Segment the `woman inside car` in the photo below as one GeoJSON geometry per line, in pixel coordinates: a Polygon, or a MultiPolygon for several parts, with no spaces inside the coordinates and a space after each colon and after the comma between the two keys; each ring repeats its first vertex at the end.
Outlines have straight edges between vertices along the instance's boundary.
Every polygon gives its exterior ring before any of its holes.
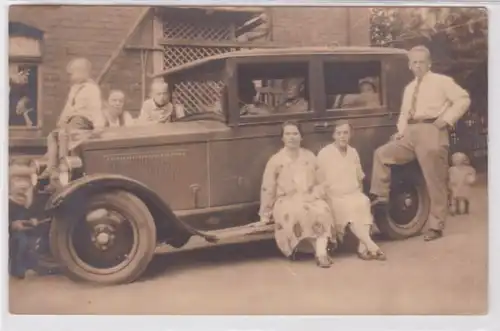
{"type": "Polygon", "coordinates": [[[329,268],[332,262],[328,254],[329,243],[336,244],[336,238],[334,222],[329,208],[326,202],[317,198],[315,193],[316,163],[316,156],[310,151],[301,147],[302,133],[300,125],[296,122],[288,121],[282,125],[282,140],[285,146],[270,158],[265,169],[261,190],[261,204],[260,211],[261,223],[267,224],[275,221],[275,240],[282,253],[293,260],[300,246],[306,248],[308,243],[314,247],[317,265],[324,268],[329,268]]]}

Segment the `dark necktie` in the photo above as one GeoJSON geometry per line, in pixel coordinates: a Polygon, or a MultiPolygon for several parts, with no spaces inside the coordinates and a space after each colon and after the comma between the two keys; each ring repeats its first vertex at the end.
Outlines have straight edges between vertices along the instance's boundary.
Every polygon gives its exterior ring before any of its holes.
{"type": "Polygon", "coordinates": [[[409,111],[408,118],[408,119],[412,119],[414,116],[416,112],[416,107],[418,96],[419,91],[422,80],[422,78],[418,78],[414,92],[412,98],[411,107],[409,111]]]}

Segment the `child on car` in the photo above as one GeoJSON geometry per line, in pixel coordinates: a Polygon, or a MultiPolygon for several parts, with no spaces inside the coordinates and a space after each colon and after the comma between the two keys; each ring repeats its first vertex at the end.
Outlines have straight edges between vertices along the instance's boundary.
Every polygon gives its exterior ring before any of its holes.
{"type": "Polygon", "coordinates": [[[171,122],[174,116],[174,106],[170,101],[170,97],[168,89],[168,84],[160,79],[152,81],[150,92],[150,98],[144,101],[140,113],[138,120],[138,123],[144,125],[162,123],[171,122]]]}

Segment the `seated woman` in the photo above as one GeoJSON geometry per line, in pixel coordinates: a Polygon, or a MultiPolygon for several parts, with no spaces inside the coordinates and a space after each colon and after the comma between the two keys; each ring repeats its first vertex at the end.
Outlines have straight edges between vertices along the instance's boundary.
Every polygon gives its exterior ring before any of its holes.
{"type": "Polygon", "coordinates": [[[119,90],[112,90],[109,95],[107,102],[104,107],[105,127],[114,127],[129,126],[134,125],[134,120],[131,114],[123,109],[125,100],[125,95],[123,91],[119,90]]]}
{"type": "Polygon", "coordinates": [[[301,147],[302,134],[299,124],[294,122],[285,122],[282,127],[282,139],[284,143],[284,148],[270,158],[265,169],[261,191],[261,204],[260,211],[261,223],[268,224],[273,219],[275,223],[275,239],[279,248],[285,256],[293,259],[300,244],[308,242],[314,246],[317,265],[328,269],[332,262],[328,254],[327,249],[329,242],[336,243],[335,227],[331,212],[326,202],[317,198],[314,191],[315,185],[316,157],[312,152],[301,147]]]}
{"type": "Polygon", "coordinates": [[[385,255],[371,238],[371,227],[373,223],[370,200],[362,191],[362,181],[365,175],[362,169],[358,152],[349,145],[352,129],[348,121],[339,121],[335,127],[333,134],[334,142],[321,150],[318,155],[318,182],[322,183],[321,188],[318,192],[322,192],[328,201],[337,225],[337,231],[339,238],[343,237],[346,228],[349,227],[352,232],[359,240],[358,254],[360,258],[367,260],[371,259],[386,260],[385,255]]]}

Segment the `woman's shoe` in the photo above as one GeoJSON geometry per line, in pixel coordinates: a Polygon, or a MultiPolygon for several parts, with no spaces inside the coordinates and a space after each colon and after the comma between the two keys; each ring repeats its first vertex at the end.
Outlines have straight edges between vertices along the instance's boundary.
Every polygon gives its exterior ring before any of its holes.
{"type": "Polygon", "coordinates": [[[357,253],[359,258],[366,261],[371,260],[373,259],[373,255],[367,250],[360,252],[357,253]]]}
{"type": "Polygon", "coordinates": [[[373,259],[381,261],[386,261],[387,259],[387,258],[384,252],[379,249],[375,252],[374,253],[370,253],[373,259]]]}
{"type": "Polygon", "coordinates": [[[331,264],[332,264],[332,260],[327,256],[322,256],[320,257],[316,256],[316,262],[317,266],[321,267],[322,268],[330,268],[331,264]]]}

